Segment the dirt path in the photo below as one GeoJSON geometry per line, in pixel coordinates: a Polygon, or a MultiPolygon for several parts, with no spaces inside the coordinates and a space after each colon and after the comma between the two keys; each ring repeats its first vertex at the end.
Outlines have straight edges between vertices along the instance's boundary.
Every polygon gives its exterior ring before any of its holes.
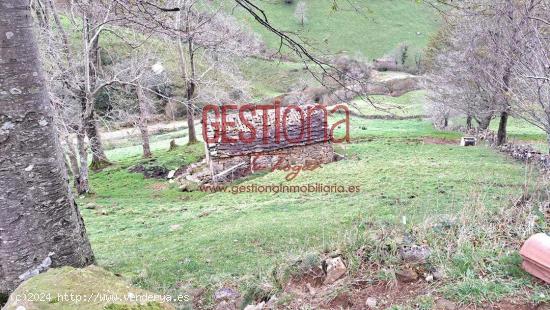
{"type": "MultiPolygon", "coordinates": [[[[177,120],[179,121],[164,122],[153,124],[148,125],[150,135],[154,135],[160,132],[171,132],[179,130],[184,130],[188,128],[186,120],[177,120]]],[[[131,127],[110,131],[103,129],[100,132],[101,138],[106,141],[109,140],[117,140],[132,137],[138,136],[140,133],[138,127],[131,127]]],[[[200,122],[196,122],[195,125],[196,127],[200,126],[200,122]]]]}

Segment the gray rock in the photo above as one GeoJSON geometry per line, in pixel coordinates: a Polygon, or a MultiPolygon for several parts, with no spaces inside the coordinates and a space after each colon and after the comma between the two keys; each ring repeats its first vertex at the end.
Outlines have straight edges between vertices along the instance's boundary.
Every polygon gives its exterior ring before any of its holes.
{"type": "Polygon", "coordinates": [[[179,186],[180,191],[185,192],[191,192],[196,191],[199,189],[199,185],[197,183],[187,180],[180,180],[180,188],[179,186]]]}
{"type": "Polygon", "coordinates": [[[427,282],[432,282],[434,280],[434,276],[431,274],[429,274],[425,276],[426,283],[427,282]]]}
{"type": "Polygon", "coordinates": [[[397,279],[402,282],[407,283],[414,282],[418,280],[418,275],[416,271],[410,268],[406,268],[395,272],[397,279]]]}
{"type": "Polygon", "coordinates": [[[330,258],[324,261],[324,265],[326,272],[326,277],[323,284],[327,285],[331,284],[343,277],[347,273],[347,268],[344,263],[343,259],[340,256],[335,258],[330,258]]]}
{"type": "Polygon", "coordinates": [[[234,290],[230,288],[222,288],[217,290],[214,294],[214,300],[218,302],[221,301],[227,301],[234,300],[240,297],[240,294],[234,290]]]}
{"type": "Polygon", "coordinates": [[[366,303],[365,303],[368,308],[372,308],[372,309],[376,308],[377,304],[377,299],[373,297],[369,297],[368,299],[367,297],[366,303]]]}
{"type": "Polygon", "coordinates": [[[244,308],[244,310],[260,310],[264,309],[265,305],[265,302],[262,302],[256,305],[249,305],[244,308]]]}
{"type": "Polygon", "coordinates": [[[422,246],[413,245],[411,246],[407,246],[400,249],[400,255],[402,260],[406,263],[413,264],[413,263],[420,264],[426,263],[427,260],[431,254],[431,251],[429,247],[424,245],[422,246]]]}
{"type": "Polygon", "coordinates": [[[279,298],[275,295],[273,295],[269,300],[266,305],[266,309],[276,309],[279,298]]]}
{"type": "Polygon", "coordinates": [[[86,209],[93,210],[98,208],[98,206],[97,205],[92,203],[87,203],[89,204],[86,204],[84,208],[86,209]]]}

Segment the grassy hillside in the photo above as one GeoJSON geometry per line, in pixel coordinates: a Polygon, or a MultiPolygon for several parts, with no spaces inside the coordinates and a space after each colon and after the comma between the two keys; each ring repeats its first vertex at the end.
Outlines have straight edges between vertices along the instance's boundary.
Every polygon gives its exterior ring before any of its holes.
{"type": "MultiPolygon", "coordinates": [[[[407,234],[421,227],[439,229],[437,225],[461,225],[445,220],[472,209],[493,211],[502,208],[511,208],[533,177],[530,168],[484,146],[465,148],[458,146],[460,133],[435,130],[429,121],[417,118],[405,120],[370,120],[352,116],[351,125],[352,143],[337,146],[349,159],[327,165],[318,170],[303,173],[287,185],[300,185],[321,183],[360,187],[360,191],[351,193],[250,193],[236,194],[228,193],[180,192],[176,185],[164,180],[145,179],[141,174],[127,172],[130,166],[143,163],[140,146],[131,143],[108,151],[108,156],[116,164],[100,172],[91,174],[92,195],[78,199],[98,264],[129,279],[136,285],[166,294],[188,294],[198,287],[207,289],[203,296],[207,301],[213,290],[223,285],[236,287],[248,297],[262,284],[271,283],[277,290],[279,269],[311,254],[314,260],[321,253],[354,250],[344,254],[351,270],[357,269],[355,250],[365,244],[363,238],[378,227],[398,227],[407,234]]],[[[307,0],[308,20],[303,28],[293,17],[296,4],[287,5],[281,0],[259,1],[276,28],[300,34],[317,54],[346,52],[371,59],[390,53],[401,43],[411,44],[413,54],[424,47],[438,23],[434,13],[414,0],[351,0],[358,12],[346,1],[338,1],[338,10],[331,10],[333,0],[307,0]]],[[[538,288],[519,268],[520,262],[514,248],[493,246],[494,236],[473,232],[475,243],[466,238],[454,251],[455,257],[442,257],[440,241],[428,238],[420,241],[436,250],[434,259],[450,278],[435,284],[434,294],[444,294],[455,302],[483,304],[492,299],[514,296],[537,298],[526,286],[538,288]],[[516,270],[513,274],[494,272],[505,269],[516,270]]],[[[279,63],[249,58],[238,62],[249,82],[255,98],[276,95],[303,81],[306,74],[300,64],[289,62],[279,63]]],[[[184,133],[163,133],[152,138],[153,160],[169,169],[199,161],[203,152],[202,145],[183,146],[172,152],[167,151],[170,139],[175,138],[181,146],[187,141],[184,133]]],[[[401,116],[422,115],[426,92],[415,91],[398,98],[373,96],[374,101],[397,106],[391,112],[401,116]]],[[[285,172],[253,175],[239,184],[271,185],[284,182],[285,172]]],[[[277,47],[278,40],[248,17],[241,16],[273,48],[277,47]]],[[[540,138],[540,134],[519,123],[511,128],[511,135],[540,138]]],[[[383,113],[357,101],[361,113],[370,115],[383,113]]],[[[388,272],[374,275],[375,280],[388,280],[388,272]]],[[[167,60],[169,70],[176,71],[175,61],[167,60]]],[[[482,220],[490,223],[492,218],[484,212],[482,220]]]]}
{"type": "MultiPolygon", "coordinates": [[[[431,34],[437,29],[438,23],[437,15],[429,8],[412,0],[363,0],[337,1],[338,9],[333,9],[334,0],[304,0],[307,10],[307,20],[303,26],[294,16],[297,0],[291,5],[285,4],[283,0],[258,1],[258,3],[265,11],[271,23],[277,28],[290,33],[298,34],[308,44],[321,52],[336,53],[346,52],[352,55],[361,55],[371,60],[392,52],[400,43],[408,43],[412,48],[412,55],[425,47],[431,34]]],[[[276,48],[280,45],[278,38],[266,30],[250,17],[243,14],[243,18],[260,34],[270,47],[276,48]]]]}
{"type": "MultiPolygon", "coordinates": [[[[486,147],[465,148],[458,146],[459,133],[435,131],[430,123],[421,119],[401,120],[369,120],[353,117],[351,124],[352,143],[339,146],[340,152],[347,154],[348,160],[326,165],[322,169],[304,173],[288,184],[302,185],[318,183],[360,187],[360,193],[300,193],[284,194],[179,192],[176,186],[164,180],[149,180],[138,174],[128,172],[127,167],[143,161],[139,158],[139,146],[109,151],[109,156],[117,161],[115,166],[91,176],[91,183],[96,194],[80,200],[81,205],[95,204],[96,208],[82,211],[99,264],[131,279],[134,284],[160,292],[185,295],[193,287],[206,287],[209,293],[221,284],[238,286],[246,295],[262,283],[275,283],[274,270],[310,253],[322,253],[348,249],[366,234],[365,225],[402,225],[404,231],[413,230],[436,218],[447,218],[461,213],[464,208],[474,206],[483,210],[493,210],[509,206],[521,193],[526,181],[526,167],[486,147]],[[408,224],[401,224],[404,216],[408,224]]],[[[499,298],[521,293],[521,286],[532,285],[520,270],[504,282],[497,276],[480,281],[475,274],[479,267],[484,273],[510,265],[518,270],[519,260],[492,259],[511,253],[503,250],[499,253],[471,250],[467,247],[461,250],[465,259],[445,265],[453,281],[443,285],[439,292],[449,295],[452,300],[464,302],[484,302],[488,297],[499,298]],[[481,257],[490,261],[480,268],[475,262],[481,257]],[[456,292],[455,285],[463,288],[456,292]]],[[[201,145],[180,148],[174,152],[167,152],[168,140],[159,140],[154,147],[156,162],[171,168],[199,160],[202,149],[201,145]]],[[[243,184],[269,185],[284,182],[284,172],[257,175],[245,180],[243,184]]],[[[417,107],[424,99],[424,92],[415,92],[400,99],[376,97],[405,107],[417,107]]],[[[405,109],[404,114],[416,113],[417,108],[405,109]]],[[[435,246],[436,242],[428,239],[427,244],[435,246]]],[[[378,274],[381,280],[388,275],[378,274]]]]}

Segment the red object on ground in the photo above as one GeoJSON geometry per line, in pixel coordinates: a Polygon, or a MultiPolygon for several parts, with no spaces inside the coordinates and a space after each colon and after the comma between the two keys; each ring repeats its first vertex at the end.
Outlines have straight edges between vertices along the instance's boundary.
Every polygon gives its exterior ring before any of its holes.
{"type": "Polygon", "coordinates": [[[544,233],[539,233],[531,237],[525,242],[520,251],[520,253],[524,260],[522,266],[524,270],[536,277],[550,284],[550,236],[544,233]]]}

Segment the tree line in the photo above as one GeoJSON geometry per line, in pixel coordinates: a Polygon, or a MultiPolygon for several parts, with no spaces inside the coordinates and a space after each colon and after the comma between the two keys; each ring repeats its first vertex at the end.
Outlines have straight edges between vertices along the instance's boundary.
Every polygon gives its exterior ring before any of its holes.
{"type": "Polygon", "coordinates": [[[497,144],[501,145],[507,143],[507,128],[510,115],[522,119],[547,132],[549,145],[550,143],[550,0],[500,0],[496,1],[480,0],[466,0],[458,2],[449,2],[442,13],[444,23],[442,28],[434,37],[428,50],[428,83],[429,97],[436,124],[442,127],[447,127],[449,117],[458,115],[466,117],[467,128],[471,129],[476,121],[479,130],[487,130],[493,120],[498,120],[497,144]]]}

